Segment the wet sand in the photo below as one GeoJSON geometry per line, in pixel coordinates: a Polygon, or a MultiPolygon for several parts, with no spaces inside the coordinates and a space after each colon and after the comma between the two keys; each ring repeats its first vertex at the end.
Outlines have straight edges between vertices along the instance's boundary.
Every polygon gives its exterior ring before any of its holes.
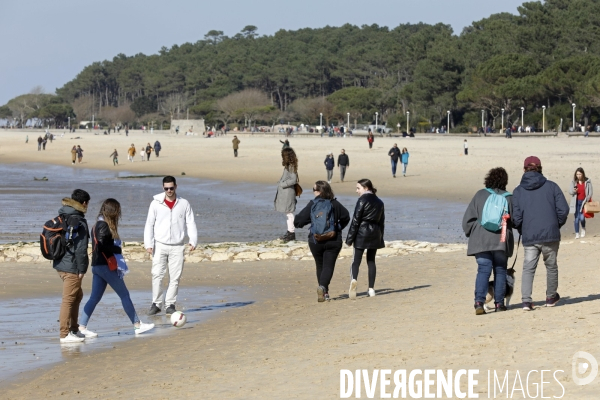
{"type": "MultiPolygon", "coordinates": [[[[476,266],[474,260],[459,253],[415,255],[378,260],[377,297],[366,298],[366,267],[359,276],[359,300],[349,301],[346,294],[349,259],[339,262],[330,290],[335,300],[328,303],[317,303],[313,262],[260,262],[249,264],[204,264],[186,270],[183,282],[185,286],[198,284],[204,287],[243,286],[253,291],[255,304],[222,312],[193,329],[177,331],[167,339],[160,337],[118,344],[110,351],[79,356],[26,380],[4,384],[4,398],[207,398],[212,399],[317,398],[339,398],[340,369],[480,369],[479,398],[486,398],[485,373],[490,368],[503,375],[508,369],[512,381],[517,370],[564,370],[558,376],[568,399],[594,398],[600,388],[600,380],[583,387],[574,386],[571,376],[571,357],[577,351],[585,351],[600,357],[600,345],[595,337],[599,328],[600,298],[596,276],[597,266],[589,261],[599,256],[600,238],[593,237],[579,242],[564,241],[559,253],[561,304],[554,308],[541,307],[530,313],[520,310],[520,276],[517,282],[511,308],[506,313],[475,316],[471,305],[476,266]]],[[[53,272],[34,265],[2,267],[2,282],[19,280],[19,286],[5,285],[0,296],[4,298],[33,290],[56,295],[60,290],[60,282],[53,272]]],[[[149,287],[149,265],[144,265],[127,279],[132,288],[149,287]]],[[[545,269],[540,265],[534,287],[535,305],[543,304],[545,297],[545,269]]],[[[545,387],[545,396],[560,396],[563,390],[553,381],[545,387]]]]}

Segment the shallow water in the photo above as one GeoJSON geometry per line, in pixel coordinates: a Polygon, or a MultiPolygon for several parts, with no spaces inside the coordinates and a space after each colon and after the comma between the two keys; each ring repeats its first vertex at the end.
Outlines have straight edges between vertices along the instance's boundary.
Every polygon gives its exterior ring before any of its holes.
{"type": "MultiPolygon", "coordinates": [[[[3,317],[0,321],[0,382],[5,382],[21,373],[78,357],[82,354],[111,348],[117,343],[129,340],[143,340],[149,337],[172,334],[185,329],[201,329],[200,322],[204,321],[221,309],[241,307],[254,303],[245,299],[242,290],[234,287],[217,289],[202,287],[181,287],[179,291],[177,307],[187,315],[187,324],[179,329],[172,326],[164,313],[155,317],[146,316],[146,309],[152,294],[148,291],[131,291],[130,294],[141,321],[157,324],[154,329],[143,334],[136,336],[129,320],[122,308],[119,297],[112,291],[106,293],[96,308],[89,323],[89,329],[99,334],[98,338],[86,339],[84,343],[60,344],[58,318],[61,301],[60,297],[48,297],[0,301],[0,307],[3,311],[3,317]]],[[[89,295],[84,297],[81,307],[85,305],[89,295]]]]}
{"type": "MultiPolygon", "coordinates": [[[[113,197],[121,202],[123,215],[119,230],[125,241],[141,241],[148,208],[153,196],[162,191],[162,178],[122,179],[118,177],[137,175],[126,171],[117,172],[29,163],[27,164],[0,165],[0,174],[4,177],[0,193],[3,199],[3,205],[0,209],[0,243],[37,240],[44,222],[56,216],[63,197],[69,197],[73,189],[80,188],[89,192],[92,198],[87,216],[91,226],[103,199],[113,197]],[[49,181],[34,181],[34,177],[40,178],[46,176],[49,181]]],[[[229,241],[242,242],[270,240],[286,232],[284,214],[273,211],[273,201],[277,185],[263,185],[252,183],[233,183],[198,179],[178,176],[178,194],[190,201],[196,217],[200,243],[209,243],[229,241]]],[[[428,199],[385,197],[383,192],[381,199],[385,202],[386,212],[385,240],[416,240],[436,242],[465,242],[460,225],[466,204],[428,199]]],[[[337,198],[351,213],[356,203],[356,196],[341,196],[337,198]]],[[[302,209],[312,198],[306,193],[299,199],[297,209],[302,209]]],[[[296,236],[298,240],[306,240],[308,229],[299,229],[296,236]]]]}

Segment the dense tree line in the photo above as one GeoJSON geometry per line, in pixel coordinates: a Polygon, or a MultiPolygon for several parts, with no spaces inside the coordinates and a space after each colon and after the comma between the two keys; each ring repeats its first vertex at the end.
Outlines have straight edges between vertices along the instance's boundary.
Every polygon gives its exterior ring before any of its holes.
{"type": "Polygon", "coordinates": [[[426,127],[446,124],[447,110],[451,110],[451,124],[458,131],[481,125],[482,109],[485,124],[499,126],[503,108],[505,121],[521,125],[521,107],[525,108],[525,124],[540,126],[544,105],[548,128],[556,128],[562,118],[566,127],[572,123],[572,102],[577,104],[577,122],[584,124],[595,122],[600,97],[600,0],[547,0],[543,2],[527,2],[518,7],[518,14],[500,13],[475,22],[456,36],[449,25],[404,24],[392,29],[375,25],[330,27],[292,31],[281,30],[270,36],[258,36],[256,26],[248,26],[231,38],[218,31],[210,31],[199,41],[161,49],[157,55],[117,55],[113,60],[93,63],[56,92],[61,101],[72,105],[79,120],[111,110],[116,115],[120,109],[133,110],[129,118],[142,118],[149,114],[166,120],[187,114],[205,116],[210,122],[293,121],[316,123],[321,113],[328,123],[345,121],[372,122],[375,112],[389,125],[404,124],[409,110],[411,125],[426,127]],[[231,109],[236,94],[246,102],[239,110],[231,109]],[[265,96],[251,95],[251,90],[261,91],[265,96]],[[256,104],[248,105],[248,98],[258,99],[256,104]]]}

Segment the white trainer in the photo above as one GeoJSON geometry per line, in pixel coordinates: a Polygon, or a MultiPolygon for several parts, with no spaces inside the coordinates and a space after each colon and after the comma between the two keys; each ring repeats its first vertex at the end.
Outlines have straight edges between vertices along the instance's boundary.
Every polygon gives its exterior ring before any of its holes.
{"type": "Polygon", "coordinates": [[[579,239],[580,238],[580,234],[578,233],[575,234],[575,239],[579,239]]]}
{"type": "Polygon", "coordinates": [[[149,324],[140,322],[140,323],[139,327],[134,327],[135,329],[135,334],[138,335],[148,331],[154,328],[155,325],[152,323],[149,324]]]}
{"type": "Polygon", "coordinates": [[[586,232],[585,228],[582,227],[581,229],[581,233],[580,237],[583,238],[585,237],[586,232]]]}
{"type": "Polygon", "coordinates": [[[351,282],[349,290],[349,299],[356,299],[357,283],[358,282],[354,279],[352,279],[351,282]]]}
{"type": "Polygon", "coordinates": [[[60,338],[60,343],[79,343],[84,341],[86,339],[84,338],[80,338],[73,334],[74,333],[69,332],[67,336],[63,338],[60,338]]]}
{"type": "Polygon", "coordinates": [[[85,327],[80,326],[79,328],[79,332],[83,334],[87,338],[94,338],[98,337],[98,334],[89,330],[85,327]]]}
{"type": "Polygon", "coordinates": [[[376,295],[376,293],[374,289],[369,287],[368,292],[369,297],[375,297],[376,295]]]}

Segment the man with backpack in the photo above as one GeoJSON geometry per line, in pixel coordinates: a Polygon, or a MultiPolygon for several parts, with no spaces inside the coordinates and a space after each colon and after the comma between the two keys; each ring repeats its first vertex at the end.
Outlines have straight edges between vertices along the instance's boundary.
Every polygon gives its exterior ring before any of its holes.
{"type": "Polygon", "coordinates": [[[67,228],[66,251],[62,257],[53,260],[53,267],[58,273],[63,282],[63,289],[59,320],[60,326],[60,343],[66,343],[82,342],[85,336],[78,331],[78,316],[79,306],[83,296],[83,292],[81,286],[83,277],[87,271],[89,263],[88,252],[89,231],[85,215],[91,197],[85,190],[77,189],[72,192],[71,198],[63,198],[61,207],[58,212],[60,218],[64,221],[67,228]]]}
{"type": "Polygon", "coordinates": [[[546,179],[542,174],[542,167],[540,159],[532,155],[524,160],[524,173],[519,186],[515,188],[512,201],[513,209],[512,222],[521,235],[524,248],[524,257],[521,288],[522,294],[523,309],[528,312],[534,309],[532,298],[533,281],[540,255],[542,255],[546,266],[547,274],[546,307],[554,307],[558,302],[561,296],[557,293],[558,283],[558,276],[557,255],[561,238],[560,229],[566,222],[569,212],[569,206],[562,191],[557,184],[546,179]]]}

